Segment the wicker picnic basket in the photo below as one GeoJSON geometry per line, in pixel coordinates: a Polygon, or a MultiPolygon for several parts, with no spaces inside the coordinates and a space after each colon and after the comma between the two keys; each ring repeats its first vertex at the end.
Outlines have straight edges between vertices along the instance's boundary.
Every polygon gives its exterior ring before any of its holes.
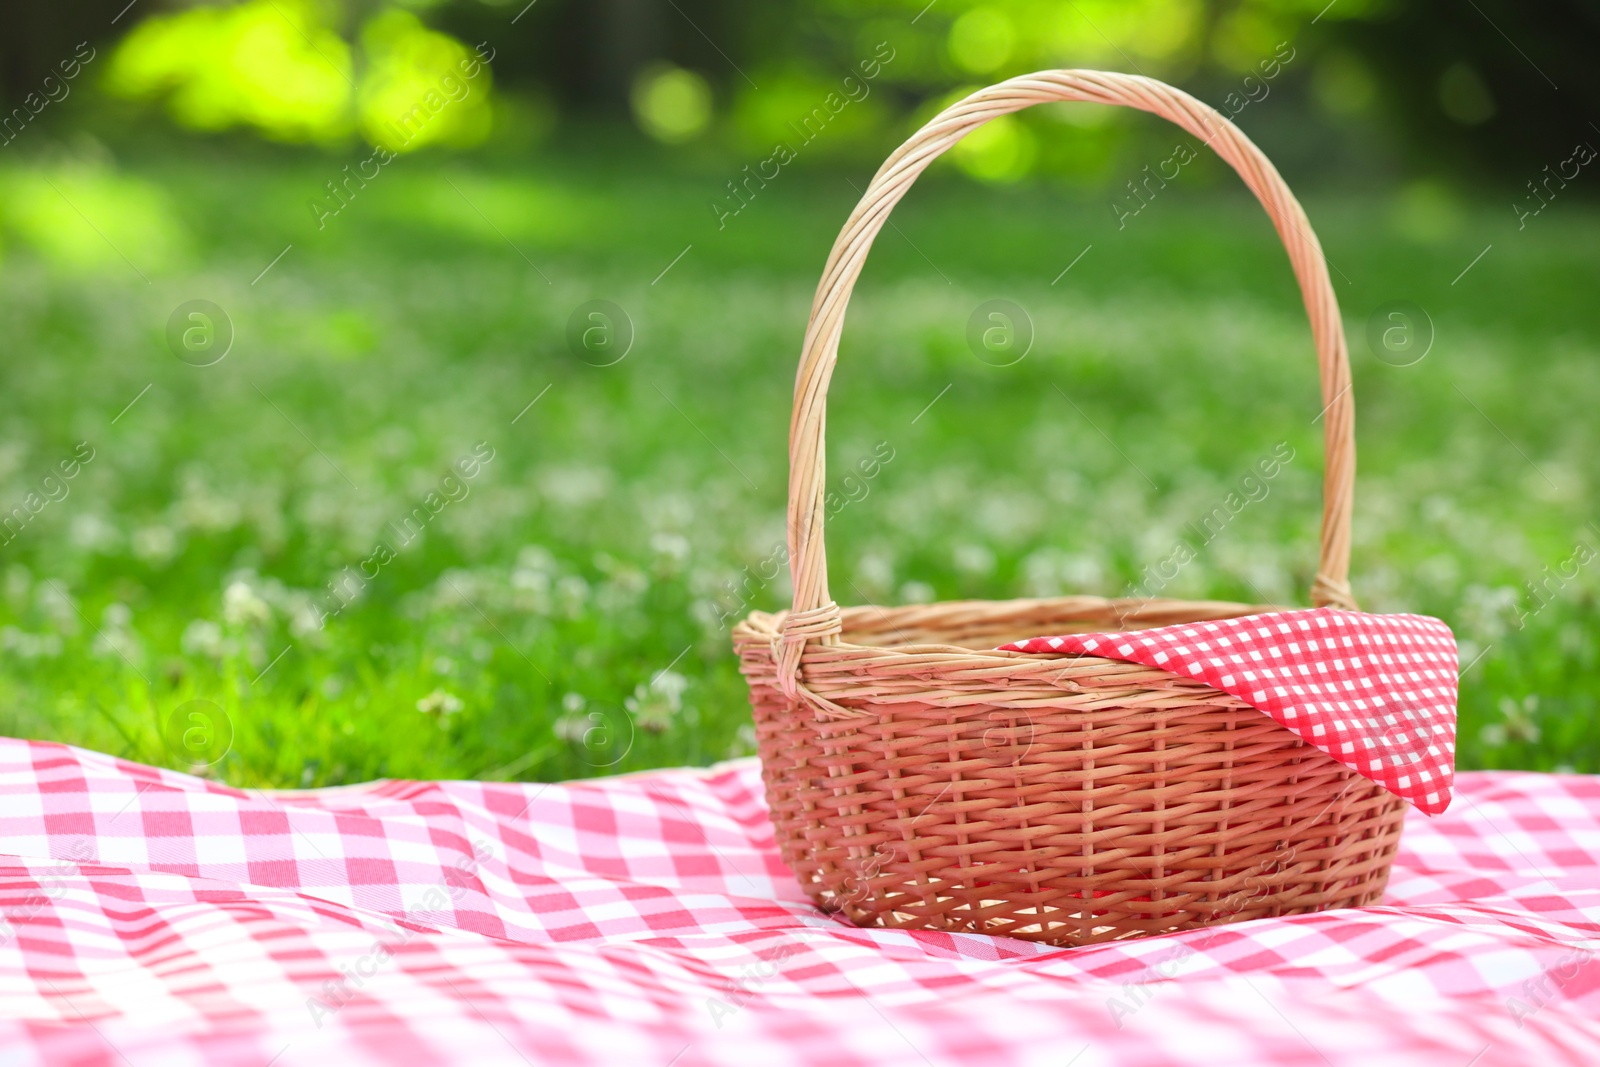
{"type": "Polygon", "coordinates": [[[1231,603],[1082,597],[841,609],[829,596],[823,535],[825,403],[848,300],[874,238],[918,174],[964,135],[992,118],[1052,100],[1128,105],[1167,118],[1210,145],[1236,170],[1266,208],[1289,254],[1311,323],[1326,408],[1324,507],[1313,604],[1356,609],[1347,581],[1354,468],[1353,411],[1345,337],[1320,245],[1300,205],[1260,150],[1213,108],[1157,80],[1112,73],[1066,69],[1018,77],[974,93],[928,122],[881,166],[835,243],[814,300],[797,378],[791,429],[788,530],[794,608],[775,614],[754,612],[734,629],[734,643],[749,684],[766,793],[782,856],[816,903],[859,924],[997,934],[1067,946],[1214,924],[1377,902],[1399,839],[1405,802],[1347,768],[1239,699],[1199,682],[1126,661],[991,651],[1009,641],[1048,634],[1121,630],[1255,614],[1272,608],[1231,603]]]}

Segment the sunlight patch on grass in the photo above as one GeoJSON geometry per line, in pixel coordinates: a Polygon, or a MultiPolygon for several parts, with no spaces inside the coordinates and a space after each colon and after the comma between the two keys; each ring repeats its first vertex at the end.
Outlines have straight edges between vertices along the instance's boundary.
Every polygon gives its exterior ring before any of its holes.
{"type": "Polygon", "coordinates": [[[0,171],[0,221],[24,244],[49,263],[71,270],[123,270],[130,266],[142,274],[171,270],[190,259],[190,241],[167,193],[149,182],[102,167],[73,165],[50,167],[16,168],[0,171]]]}

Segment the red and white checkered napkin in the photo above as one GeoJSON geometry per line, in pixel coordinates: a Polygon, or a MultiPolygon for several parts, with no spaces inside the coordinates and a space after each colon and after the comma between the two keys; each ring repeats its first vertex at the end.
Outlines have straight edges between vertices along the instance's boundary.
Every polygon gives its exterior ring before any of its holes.
{"type": "Polygon", "coordinates": [[[1324,608],[1275,613],[1109,634],[1078,634],[1027,639],[1002,646],[1002,650],[1030,653],[1071,653],[1136,662],[1204,682],[1251,704],[1335,759],[1434,816],[1450,804],[1454,770],[1458,668],[1456,645],[1451,629],[1435,618],[1405,614],[1373,614],[1324,608]]]}

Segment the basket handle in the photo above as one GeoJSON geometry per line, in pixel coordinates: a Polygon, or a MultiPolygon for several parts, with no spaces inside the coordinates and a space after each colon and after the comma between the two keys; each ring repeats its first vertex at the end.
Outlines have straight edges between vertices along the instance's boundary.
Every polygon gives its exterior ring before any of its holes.
{"type": "Polygon", "coordinates": [[[969,132],[993,118],[1049,101],[1083,101],[1130,106],[1164,117],[1212,146],[1237,172],[1266,209],[1289,255],[1310,321],[1319,366],[1325,422],[1324,503],[1318,571],[1310,594],[1314,606],[1357,607],[1347,581],[1355,455],[1351,379],[1342,323],[1321,247],[1301,206],[1263,153],[1225,116],[1181,90],[1146,77],[1087,70],[1054,70],[1016,77],[974,93],[937,115],[894,152],[878,170],[833,246],[813,302],[797,376],[790,434],[788,537],[793,585],[793,609],[782,622],[777,676],[785,693],[794,699],[801,652],[809,640],[831,643],[841,630],[839,608],[829,597],[824,540],[824,447],[826,400],[850,295],[876,235],[919,174],[969,132]]]}

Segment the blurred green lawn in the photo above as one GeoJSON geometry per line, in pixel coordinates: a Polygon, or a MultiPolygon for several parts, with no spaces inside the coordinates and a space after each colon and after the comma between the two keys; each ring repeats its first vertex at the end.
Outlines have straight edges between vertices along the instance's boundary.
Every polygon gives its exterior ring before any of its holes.
{"type": "MultiPolygon", "coordinates": [[[[407,158],[390,165],[319,231],[307,203],[341,172],[334,161],[258,150],[229,155],[190,145],[182,152],[0,169],[7,358],[0,367],[0,514],[22,503],[81,440],[95,457],[0,550],[0,730],[186,769],[232,740],[209,774],[245,786],[316,786],[388,776],[549,779],[720,759],[751,751],[747,707],[723,617],[740,605],[779,607],[787,586],[764,565],[782,540],[789,398],[805,316],[827,249],[868,175],[786,172],[720,232],[708,204],[729,176],[597,147],[540,164],[407,158]],[[311,608],[345,568],[357,568],[481,441],[494,456],[348,606],[319,629],[311,608]],[[197,297],[224,307],[238,335],[225,359],[205,368],[175,359],[163,336],[172,309],[197,297]],[[592,298],[627,310],[637,337],[621,363],[592,367],[567,348],[568,316],[592,298]]],[[[853,304],[829,411],[831,480],[850,501],[830,525],[832,587],[842,603],[1087,592],[1120,595],[1281,441],[1297,458],[1164,592],[1303,604],[1315,556],[1321,449],[1314,357],[1288,266],[1263,215],[1234,185],[1166,190],[1120,232],[1102,196],[1037,187],[986,189],[936,173],[912,194],[882,237],[853,304]],[[1022,304],[1037,329],[1032,351],[1014,367],[987,366],[966,348],[967,316],[992,297],[1022,304]],[[888,448],[874,478],[844,485],[844,474],[888,448]]],[[[1566,201],[1520,230],[1500,203],[1428,213],[1376,196],[1307,201],[1335,269],[1355,366],[1360,461],[1352,580],[1365,608],[1432,612],[1451,623],[1462,643],[1461,766],[1600,769],[1595,565],[1549,582],[1541,611],[1527,589],[1599,540],[1594,485],[1600,374],[1600,215],[1566,201]],[[1380,363],[1365,342],[1368,316],[1394,299],[1422,305],[1438,332],[1430,354],[1411,367],[1380,363]]]]}

